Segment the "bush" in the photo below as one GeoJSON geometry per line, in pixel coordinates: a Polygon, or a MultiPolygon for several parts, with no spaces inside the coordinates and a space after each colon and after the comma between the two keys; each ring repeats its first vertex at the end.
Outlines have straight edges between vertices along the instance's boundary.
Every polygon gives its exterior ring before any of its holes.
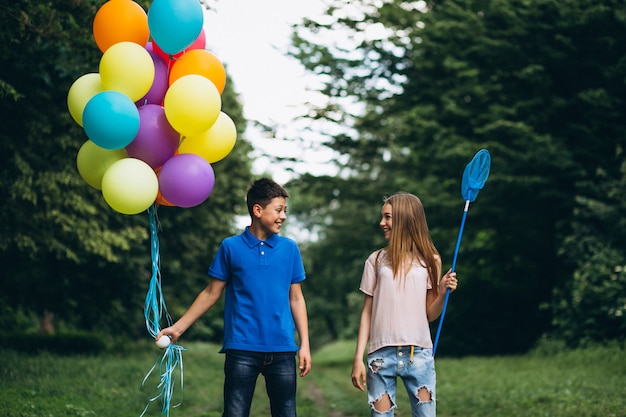
{"type": "Polygon", "coordinates": [[[570,348],[590,346],[596,343],[603,344],[609,341],[624,342],[626,330],[626,258],[620,249],[604,244],[593,237],[587,239],[585,257],[581,256],[578,266],[569,285],[554,291],[556,301],[553,305],[553,321],[554,335],[567,343],[570,348]]]}
{"type": "Polygon", "coordinates": [[[70,333],[60,333],[52,335],[23,333],[21,334],[0,334],[0,338],[11,342],[4,344],[3,348],[10,349],[26,353],[35,354],[44,351],[57,354],[94,354],[103,352],[107,349],[107,345],[102,337],[94,333],[82,332],[74,332],[70,333]]]}

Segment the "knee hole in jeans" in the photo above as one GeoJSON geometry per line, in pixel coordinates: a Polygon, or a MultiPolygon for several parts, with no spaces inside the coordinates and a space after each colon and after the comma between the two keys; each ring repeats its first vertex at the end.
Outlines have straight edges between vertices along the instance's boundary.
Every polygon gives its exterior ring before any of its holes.
{"type": "Polygon", "coordinates": [[[432,401],[432,392],[425,386],[421,386],[418,390],[416,394],[416,398],[421,402],[428,402],[432,401]]]}
{"type": "Polygon", "coordinates": [[[389,411],[393,408],[393,404],[390,397],[388,393],[384,393],[383,395],[372,404],[375,410],[380,412],[384,412],[389,411]]]}

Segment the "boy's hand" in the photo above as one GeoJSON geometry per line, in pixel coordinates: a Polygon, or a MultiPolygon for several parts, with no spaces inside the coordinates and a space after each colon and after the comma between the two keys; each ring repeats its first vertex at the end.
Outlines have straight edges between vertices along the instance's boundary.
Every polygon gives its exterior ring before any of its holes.
{"type": "Polygon", "coordinates": [[[305,348],[301,348],[298,353],[299,361],[298,367],[300,372],[299,373],[300,377],[304,377],[310,372],[311,368],[311,355],[309,350],[305,348]]]}
{"type": "Polygon", "coordinates": [[[172,327],[168,327],[163,329],[159,332],[155,338],[157,341],[162,337],[168,337],[171,339],[171,343],[175,343],[181,335],[181,333],[177,331],[172,327]]]}

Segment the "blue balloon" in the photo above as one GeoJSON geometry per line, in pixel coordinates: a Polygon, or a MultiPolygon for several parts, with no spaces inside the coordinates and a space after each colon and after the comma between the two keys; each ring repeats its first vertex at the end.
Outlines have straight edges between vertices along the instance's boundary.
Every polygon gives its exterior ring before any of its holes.
{"type": "Polygon", "coordinates": [[[197,0],[154,0],[148,10],[148,25],[152,38],[162,51],[170,55],[176,54],[191,46],[201,33],[203,25],[203,9],[201,3],[197,0]]]}
{"type": "Polygon", "coordinates": [[[139,111],[132,100],[124,94],[116,91],[103,91],[92,97],[87,103],[83,112],[83,127],[88,138],[98,146],[105,149],[112,150],[122,149],[131,143],[134,139],[139,131],[140,123],[139,111]]]}

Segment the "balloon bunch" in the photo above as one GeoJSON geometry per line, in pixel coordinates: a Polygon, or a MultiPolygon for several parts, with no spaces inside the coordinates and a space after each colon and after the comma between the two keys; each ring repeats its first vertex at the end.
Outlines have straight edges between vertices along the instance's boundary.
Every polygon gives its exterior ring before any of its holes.
{"type": "MultiPolygon", "coordinates": [[[[226,157],[233,150],[236,140],[236,128],[230,117],[221,110],[221,97],[226,81],[225,68],[217,57],[205,49],[206,38],[203,28],[203,7],[198,0],[153,0],[147,13],[134,0],[109,0],[98,9],[93,22],[93,37],[102,54],[98,72],[85,74],[74,81],[69,90],[67,100],[70,116],[83,128],[88,139],[79,149],[76,162],[79,174],[90,186],[101,191],[106,202],[115,211],[129,215],[149,211],[151,231],[152,275],[145,302],[144,313],[149,334],[154,337],[158,334],[162,317],[172,324],[162,295],[156,211],[160,204],[185,208],[197,206],[206,200],[213,190],[215,179],[212,164],[226,157]]],[[[165,350],[162,359],[157,360],[143,382],[157,369],[160,375],[159,394],[149,400],[142,416],[154,400],[161,399],[163,415],[168,415],[175,383],[174,370],[180,369],[179,384],[183,387],[182,347],[176,344],[157,344],[165,350]]]]}
{"type": "Polygon", "coordinates": [[[115,211],[125,214],[137,214],[146,210],[153,204],[175,206],[185,208],[197,206],[205,201],[213,190],[215,175],[212,164],[226,157],[235,146],[236,128],[231,118],[221,110],[221,97],[226,81],[225,69],[219,59],[205,48],[206,39],[203,27],[203,8],[198,0],[154,0],[147,13],[134,0],[109,0],[98,9],[93,22],[93,37],[102,54],[98,72],[84,74],[73,82],[67,96],[68,109],[75,122],[82,126],[88,139],[81,147],[77,156],[77,171],[89,185],[101,191],[106,202],[115,211]]]}

